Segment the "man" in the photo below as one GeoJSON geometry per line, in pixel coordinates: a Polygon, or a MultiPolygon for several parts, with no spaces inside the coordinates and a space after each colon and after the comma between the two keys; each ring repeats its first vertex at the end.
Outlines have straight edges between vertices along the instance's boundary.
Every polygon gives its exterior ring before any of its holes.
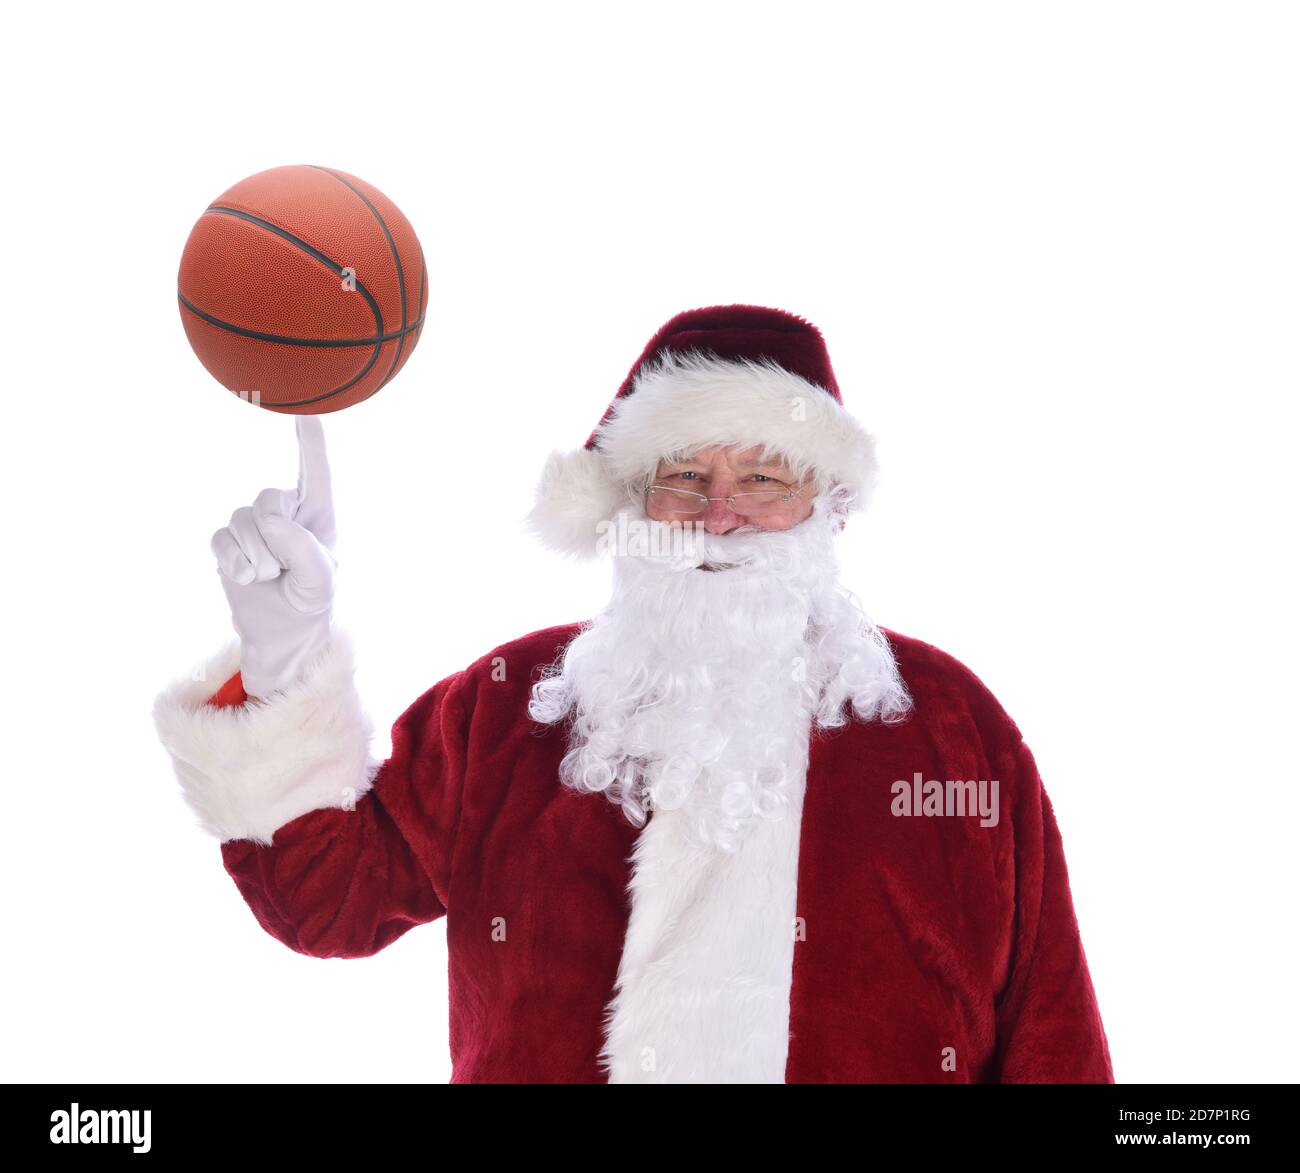
{"type": "Polygon", "coordinates": [[[219,692],[187,678],[160,696],[155,715],[188,800],[220,843],[225,865],[262,927],[292,948],[315,957],[367,957],[415,926],[447,915],[453,1082],[1111,1082],[1110,1056],[1075,919],[1060,837],[1031,755],[1015,725],[972,673],[933,646],[873,626],[839,583],[833,545],[848,513],[863,504],[874,476],[873,442],[844,408],[821,334],[805,320],[777,310],[734,305],[680,313],[654,335],[583,449],[551,456],[529,522],[543,541],[572,555],[610,554],[615,582],[611,604],[590,623],[548,628],[503,645],[429,689],[394,724],[392,756],[381,765],[368,757],[370,727],[353,688],[350,644],[331,624],[333,517],[320,421],[300,418],[301,477],[297,494],[267,490],[212,540],[240,640],[208,666],[219,692]]]}

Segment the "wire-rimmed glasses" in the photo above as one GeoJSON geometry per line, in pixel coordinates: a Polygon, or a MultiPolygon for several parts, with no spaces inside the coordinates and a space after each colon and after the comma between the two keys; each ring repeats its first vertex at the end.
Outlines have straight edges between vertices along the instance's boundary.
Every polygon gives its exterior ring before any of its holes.
{"type": "Polygon", "coordinates": [[[726,497],[711,497],[691,491],[661,484],[652,484],[647,490],[647,504],[652,498],[667,512],[681,516],[694,516],[705,512],[710,501],[723,500],[733,512],[750,517],[758,517],[775,512],[800,494],[805,486],[788,486],[778,489],[739,492],[726,497]]]}

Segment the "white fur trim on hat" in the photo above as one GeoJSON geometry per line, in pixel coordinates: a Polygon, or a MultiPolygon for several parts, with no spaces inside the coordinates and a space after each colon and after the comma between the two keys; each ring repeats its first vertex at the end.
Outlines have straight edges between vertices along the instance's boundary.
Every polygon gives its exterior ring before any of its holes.
{"type": "Polygon", "coordinates": [[[639,371],[629,393],[615,400],[614,410],[596,433],[596,448],[553,453],[547,462],[527,524],[546,546],[577,557],[592,557],[600,548],[600,525],[647,482],[662,459],[716,445],[760,447],[789,461],[797,476],[812,475],[821,491],[838,482],[848,485],[856,495],[855,508],[866,504],[877,472],[873,438],[827,390],[769,360],[725,360],[696,350],[685,354],[668,351],[639,371]]]}
{"type": "Polygon", "coordinates": [[[351,808],[371,786],[380,764],[368,755],[372,729],[353,684],[352,644],[344,634],[334,630],[329,644],[291,687],[241,706],[217,707],[205,703],[239,667],[239,642],[231,643],[191,678],[178,679],[158,696],[154,706],[155,727],[171,758],[184,795],[204,830],[221,840],[248,839],[270,846],[276,830],[311,810],[335,807],[351,808]]]}
{"type": "Polygon", "coordinates": [[[597,527],[600,521],[612,517],[627,497],[625,488],[611,479],[605,457],[598,451],[582,448],[570,452],[554,451],[548,459],[535,494],[535,505],[526,520],[527,527],[545,545],[554,550],[579,558],[594,556],[600,536],[597,527]]]}

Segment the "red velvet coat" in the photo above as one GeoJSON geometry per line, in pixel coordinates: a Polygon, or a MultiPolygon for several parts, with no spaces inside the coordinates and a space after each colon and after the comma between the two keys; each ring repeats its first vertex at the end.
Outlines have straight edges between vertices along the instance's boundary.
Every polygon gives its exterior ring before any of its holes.
{"type": "MultiPolygon", "coordinates": [[[[798,859],[797,908],[806,932],[794,949],[787,1082],[1112,1082],[1109,1051],[1074,914],[1060,835],[1033,760],[1014,723],[974,675],[951,657],[922,642],[887,631],[916,708],[901,725],[853,723],[813,735],[798,859]],[[985,828],[977,817],[900,817],[891,812],[892,785],[919,772],[927,779],[998,779],[1001,820],[985,828]],[[954,1048],[955,1070],[943,1070],[945,1048],[954,1048]]],[[[566,731],[533,723],[525,714],[531,682],[580,628],[575,624],[545,629],[505,645],[429,689],[393,727],[393,752],[354,809],[312,809],[277,829],[270,847],[246,838],[222,842],[224,864],[262,927],[289,947],[316,958],[369,956],[415,926],[447,916],[453,1081],[603,1082],[596,1058],[628,920],[629,853],[639,833],[604,797],[577,794],[557,782],[566,731]],[[509,926],[506,940],[494,939],[499,917],[509,926]]]]}

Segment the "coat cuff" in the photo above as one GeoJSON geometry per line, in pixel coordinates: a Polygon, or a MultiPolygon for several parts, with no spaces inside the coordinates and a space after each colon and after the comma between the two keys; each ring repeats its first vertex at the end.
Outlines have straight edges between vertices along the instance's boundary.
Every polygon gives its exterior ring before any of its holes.
{"type": "Polygon", "coordinates": [[[380,764],[369,756],[372,727],[355,689],[352,645],[347,636],[335,629],[328,644],[291,686],[264,699],[229,708],[210,704],[218,682],[226,681],[239,667],[239,642],[231,643],[191,676],[175,681],[156,698],[153,713],[157,731],[171,758],[185,798],[205,830],[223,842],[243,838],[270,846],[275,831],[309,811],[336,807],[350,810],[369,788],[380,764]]]}

